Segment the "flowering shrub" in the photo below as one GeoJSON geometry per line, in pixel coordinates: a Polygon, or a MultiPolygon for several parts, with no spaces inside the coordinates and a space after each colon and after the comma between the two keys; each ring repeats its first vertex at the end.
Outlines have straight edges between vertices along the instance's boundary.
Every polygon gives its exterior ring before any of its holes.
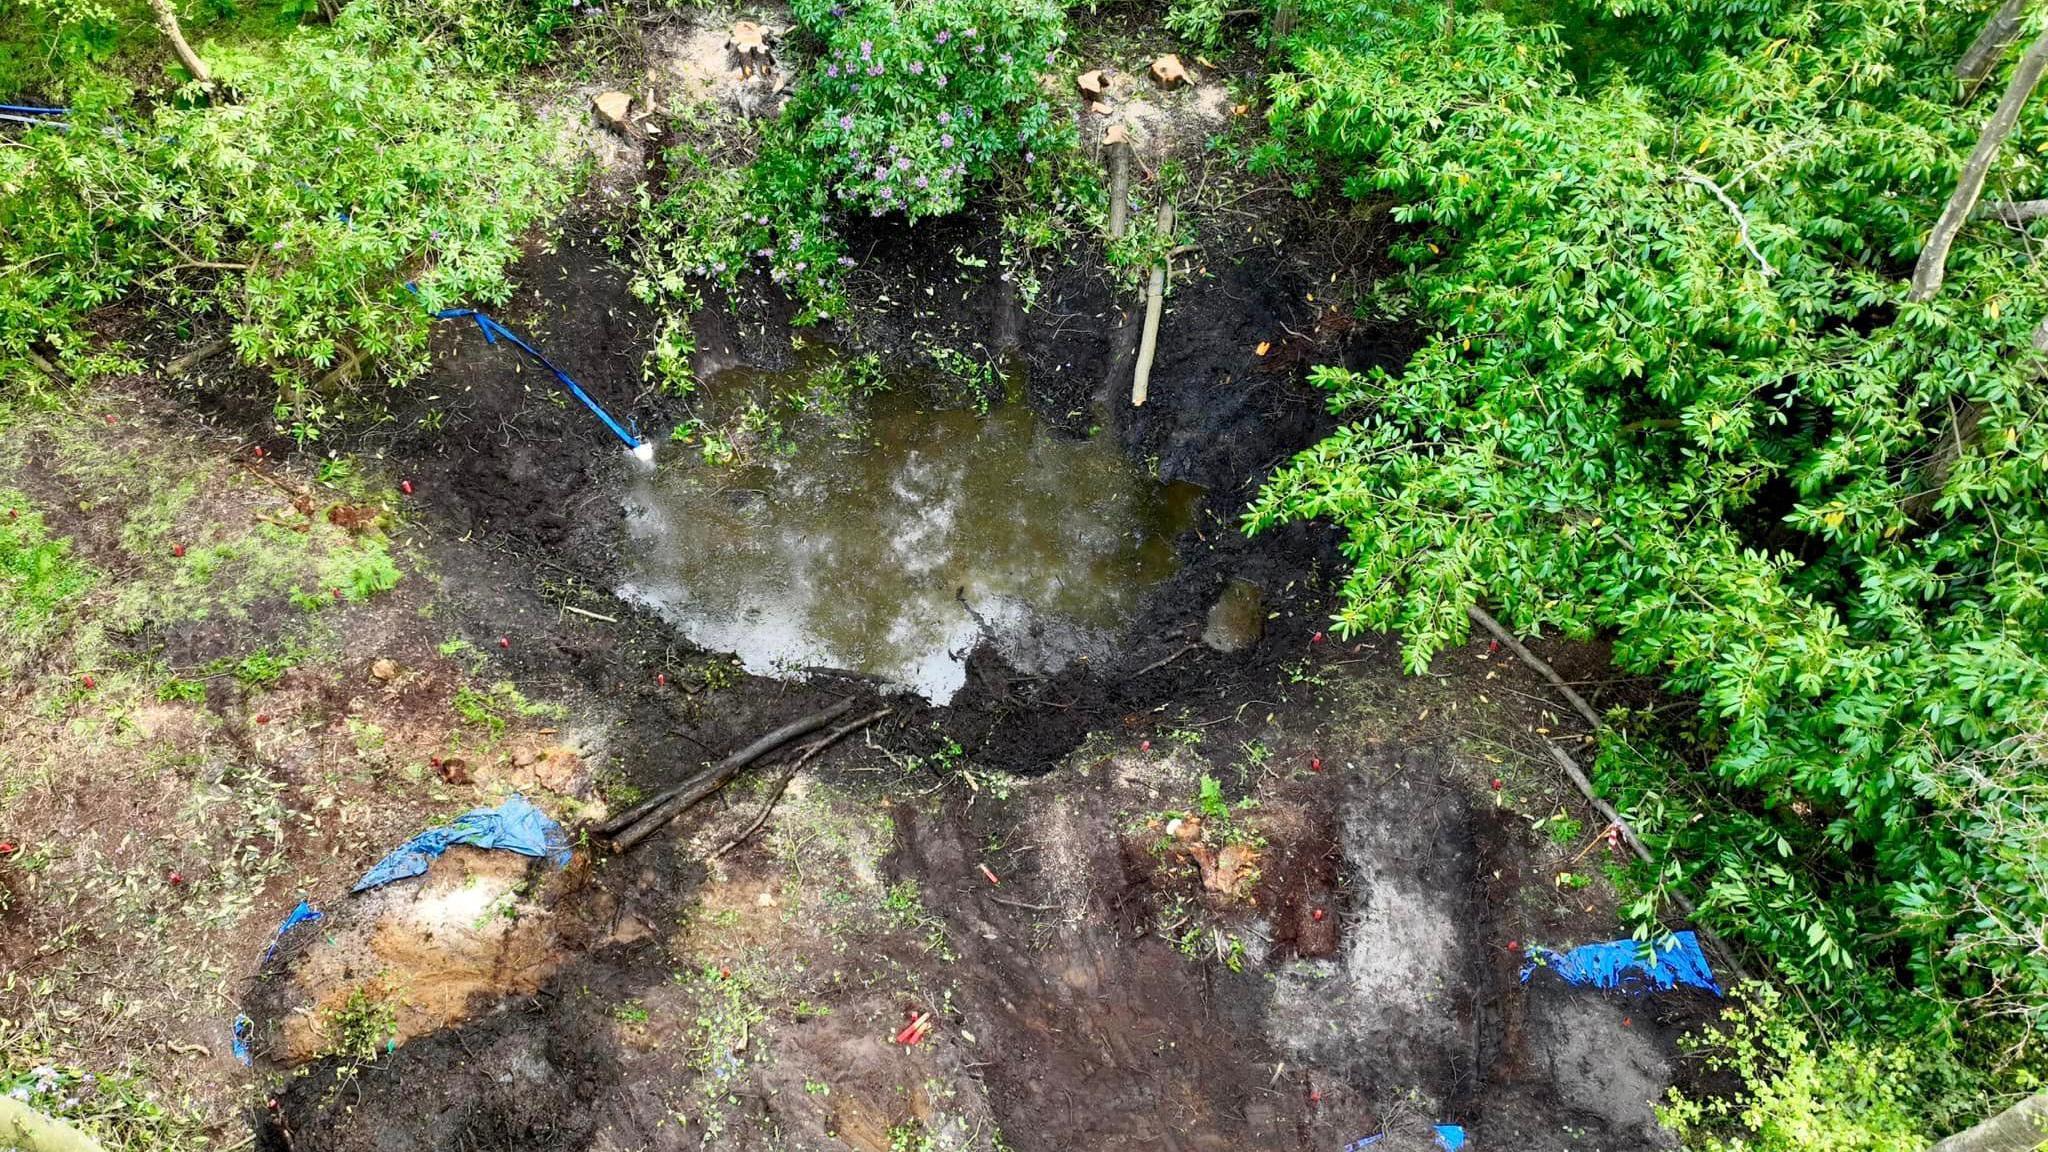
{"type": "Polygon", "coordinates": [[[1056,64],[1058,47],[1065,39],[1062,10],[1053,0],[924,0],[900,5],[889,0],[801,0],[794,9],[798,21],[825,44],[812,76],[786,113],[790,136],[784,143],[805,161],[815,184],[829,195],[834,205],[881,216],[899,212],[911,220],[951,213],[965,205],[968,186],[991,175],[999,162],[1014,156],[1033,163],[1036,146],[1050,139],[1052,114],[1037,77],[1056,64]]]}

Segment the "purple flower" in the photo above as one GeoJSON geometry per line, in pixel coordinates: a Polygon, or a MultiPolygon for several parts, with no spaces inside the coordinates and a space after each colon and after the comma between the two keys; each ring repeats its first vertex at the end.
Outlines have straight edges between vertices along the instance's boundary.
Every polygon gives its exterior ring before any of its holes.
{"type": "Polygon", "coordinates": [[[836,18],[843,18],[846,14],[846,8],[842,5],[835,5],[831,10],[831,15],[836,18]]]}
{"type": "Polygon", "coordinates": [[[868,73],[871,76],[879,76],[883,75],[885,71],[884,66],[880,63],[875,63],[869,68],[868,73]]]}
{"type": "Polygon", "coordinates": [[[913,61],[910,66],[910,70],[914,74],[922,75],[925,70],[925,64],[921,61],[913,61]]]}
{"type": "Polygon", "coordinates": [[[894,192],[893,188],[885,186],[880,189],[880,195],[883,200],[893,200],[894,196],[894,192]]]}
{"type": "Polygon", "coordinates": [[[1003,65],[1009,65],[1014,63],[1014,55],[1008,52],[1005,52],[1000,55],[999,60],[1003,65]]]}
{"type": "Polygon", "coordinates": [[[974,46],[974,54],[978,56],[983,54],[984,48],[982,45],[978,44],[974,46]]]}
{"type": "Polygon", "coordinates": [[[942,111],[937,118],[940,125],[945,126],[949,125],[952,121],[952,117],[951,113],[942,111]]]}
{"type": "Polygon", "coordinates": [[[827,72],[828,78],[837,78],[840,74],[840,67],[835,63],[828,66],[827,72]]]}
{"type": "Polygon", "coordinates": [[[954,145],[954,138],[949,132],[941,136],[940,141],[942,148],[951,149],[954,145]]]}
{"type": "Polygon", "coordinates": [[[962,32],[962,37],[971,39],[976,36],[976,29],[971,27],[966,29],[962,32]]]}
{"type": "Polygon", "coordinates": [[[947,77],[943,75],[939,75],[936,79],[937,86],[942,89],[946,87],[948,83],[947,77]]]}
{"type": "Polygon", "coordinates": [[[924,189],[929,187],[929,179],[925,176],[921,175],[916,178],[915,183],[918,188],[924,189]]]}
{"type": "Polygon", "coordinates": [[[1045,64],[1049,67],[1055,64],[1055,52],[1049,51],[1045,55],[1045,64]]]}
{"type": "Polygon", "coordinates": [[[1024,158],[1027,165],[1035,162],[1035,152],[1027,151],[1024,158]]]}
{"type": "Polygon", "coordinates": [[[851,132],[854,122],[852,115],[842,115],[839,119],[839,125],[842,130],[851,132]]]}
{"type": "Polygon", "coordinates": [[[873,178],[877,181],[887,180],[889,169],[884,166],[878,166],[873,171],[873,178]]]}
{"type": "Polygon", "coordinates": [[[862,40],[860,47],[860,54],[863,60],[871,58],[873,49],[873,44],[871,40],[862,40]]]}
{"type": "Polygon", "coordinates": [[[943,45],[949,42],[951,38],[951,34],[950,30],[942,30],[935,35],[935,43],[939,45],[943,45]]]}
{"type": "Polygon", "coordinates": [[[845,267],[854,267],[855,262],[850,256],[842,256],[838,258],[838,265],[845,267]]]}
{"type": "Polygon", "coordinates": [[[911,165],[911,160],[907,157],[899,157],[896,162],[897,169],[908,169],[911,165]]]}

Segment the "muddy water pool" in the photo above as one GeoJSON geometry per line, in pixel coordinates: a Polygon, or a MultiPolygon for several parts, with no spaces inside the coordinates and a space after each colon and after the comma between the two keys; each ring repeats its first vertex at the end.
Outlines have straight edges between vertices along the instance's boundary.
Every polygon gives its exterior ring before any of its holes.
{"type": "MultiPolygon", "coordinates": [[[[858,401],[853,424],[796,420],[778,449],[758,447],[743,464],[713,464],[689,446],[665,445],[653,470],[635,477],[624,496],[629,551],[621,596],[656,609],[698,646],[735,653],[750,671],[779,676],[828,667],[872,674],[944,703],[965,681],[965,658],[985,637],[1021,670],[1045,673],[1105,653],[1117,633],[1133,619],[1146,588],[1173,573],[1175,538],[1191,525],[1201,490],[1160,482],[1126,459],[1108,438],[1078,439],[1054,435],[1021,403],[998,404],[988,412],[934,407],[916,388],[902,388],[858,401]]],[[[774,386],[767,379],[727,372],[712,387],[728,394],[774,386]]]]}

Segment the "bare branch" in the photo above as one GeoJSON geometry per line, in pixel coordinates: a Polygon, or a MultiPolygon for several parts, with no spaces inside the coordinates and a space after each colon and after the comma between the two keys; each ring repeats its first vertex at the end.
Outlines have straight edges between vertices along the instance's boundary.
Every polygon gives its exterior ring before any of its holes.
{"type": "Polygon", "coordinates": [[[184,67],[202,87],[212,88],[213,82],[209,69],[184,37],[178,18],[170,0],[147,0],[155,16],[158,27],[170,44],[184,67]]]}
{"type": "Polygon", "coordinates": [[[2019,224],[2048,215],[2048,198],[2020,201],[1984,201],[1972,212],[1971,219],[1994,219],[2013,224],[2019,224]]]}
{"type": "Polygon", "coordinates": [[[2019,112],[2038,85],[2048,64],[2048,31],[2031,42],[2021,58],[2006,89],[1964,167],[1961,177],[1919,257],[1908,298],[1920,302],[1931,298],[1939,291],[1945,276],[1945,263],[1956,236],[1976,206],[1990,167],[2018,119],[2019,112]]]}
{"type": "Polygon", "coordinates": [[[1763,275],[1768,278],[1778,273],[1753,242],[1748,221],[1738,205],[1731,199],[1721,186],[1710,178],[1690,168],[1683,168],[1681,174],[1683,179],[1707,190],[1719,201],[1734,218],[1737,224],[1739,241],[1760,266],[1763,275]]]}
{"type": "Polygon", "coordinates": [[[1958,62],[1955,71],[1956,78],[1972,86],[1981,81],[2016,36],[2028,0],[2005,0],[1988,19],[1983,28],[1958,62]]]}

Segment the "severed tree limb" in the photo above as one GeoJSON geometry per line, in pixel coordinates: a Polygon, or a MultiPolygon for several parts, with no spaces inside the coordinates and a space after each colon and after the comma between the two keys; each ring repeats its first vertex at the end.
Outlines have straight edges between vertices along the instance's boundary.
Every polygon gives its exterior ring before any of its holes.
{"type": "Polygon", "coordinates": [[[1602,726],[1601,716],[1583,697],[1567,684],[1549,664],[1537,657],[1497,620],[1482,608],[1474,605],[1467,609],[1469,617],[1488,631],[1526,665],[1544,677],[1579,713],[1596,730],[1602,726]]]}
{"type": "Polygon", "coordinates": [[[167,363],[164,367],[165,374],[175,377],[181,377],[187,374],[200,363],[225,350],[229,345],[229,340],[223,336],[206,342],[167,363]]]}
{"type": "Polygon", "coordinates": [[[883,708],[840,727],[805,746],[797,758],[788,766],[772,790],[756,819],[738,834],[709,854],[707,859],[714,859],[737,847],[751,837],[763,827],[791,781],[806,763],[845,736],[878,721],[891,713],[892,709],[883,708]]]}
{"type": "Polygon", "coordinates": [[[1999,8],[1991,15],[1978,35],[1957,63],[1954,73],[1959,81],[1972,85],[1982,81],[2019,32],[2021,20],[2029,0],[2003,0],[1999,8]]]}
{"type": "MultiPolygon", "coordinates": [[[[1131,401],[1134,407],[1143,405],[1147,398],[1151,370],[1156,352],[1158,331],[1163,309],[1163,299],[1168,261],[1163,261],[1152,269],[1148,285],[1146,311],[1134,376],[1131,401]]],[[[1171,236],[1175,211],[1170,203],[1164,203],[1159,207],[1158,222],[1161,233],[1171,236]]]]}
{"type": "Polygon", "coordinates": [[[2019,224],[2048,215],[2048,199],[2034,199],[2021,201],[1984,201],[1971,214],[1971,219],[1994,219],[2013,224],[2019,224]]]}
{"type": "Polygon", "coordinates": [[[1717,199],[1736,221],[1739,241],[1743,247],[1757,262],[1766,278],[1775,276],[1777,271],[1764,256],[1753,241],[1748,220],[1740,208],[1719,184],[1710,178],[1690,168],[1681,168],[1682,179],[1706,190],[1717,199]]]}
{"type": "Polygon", "coordinates": [[[148,4],[155,16],[158,27],[170,44],[182,64],[198,84],[209,89],[214,85],[209,69],[186,40],[171,0],[148,0],[148,4]]]}
{"type": "Polygon", "coordinates": [[[852,709],[854,701],[849,697],[833,707],[781,726],[730,755],[710,769],[599,825],[595,831],[614,838],[615,851],[624,851],[654,832],[686,808],[715,792],[741,770],[763,755],[798,737],[823,727],[852,709]]]}
{"type": "Polygon", "coordinates": [[[1130,170],[1131,147],[1127,140],[1117,140],[1108,145],[1111,173],[1110,206],[1108,225],[1109,236],[1112,241],[1122,239],[1127,227],[1129,174],[1130,170]]]}
{"type": "Polygon", "coordinates": [[[1930,1152],[2030,1152],[2048,1142],[2048,1091],[2043,1091],[2021,1100],[2003,1112],[1982,1122],[1963,1132],[1945,1138],[1932,1148],[1930,1152]]]}
{"type": "Polygon", "coordinates": [[[2021,109],[2040,82],[2044,69],[2048,69],[2048,32],[2044,32],[2028,46],[2014,70],[2011,80],[1966,162],[1957,185],[1921,253],[1912,278],[1909,299],[1916,302],[1931,299],[1942,287],[1947,259],[1956,236],[1977,205],[1990,167],[2017,121],[2021,109]]]}
{"type": "MultiPolygon", "coordinates": [[[[1609,824],[1637,859],[1654,867],[1654,857],[1619,812],[1596,792],[1589,778],[1573,757],[1556,743],[1545,739],[1544,747],[1563,773],[1601,817],[1609,824]]],[[[1563,681],[1550,665],[1533,654],[1486,611],[1475,605],[1467,609],[1471,618],[1482,625],[1528,666],[1549,681],[1593,727],[1596,735],[1603,726],[1599,715],[1584,698],[1563,681]]],[[[1747,982],[1749,977],[1733,950],[1707,927],[1695,923],[1694,929],[1722,958],[1739,981],[1747,982]]],[[[1669,892],[1671,900],[1689,920],[1697,920],[1697,907],[1680,892],[1669,892]]]]}

